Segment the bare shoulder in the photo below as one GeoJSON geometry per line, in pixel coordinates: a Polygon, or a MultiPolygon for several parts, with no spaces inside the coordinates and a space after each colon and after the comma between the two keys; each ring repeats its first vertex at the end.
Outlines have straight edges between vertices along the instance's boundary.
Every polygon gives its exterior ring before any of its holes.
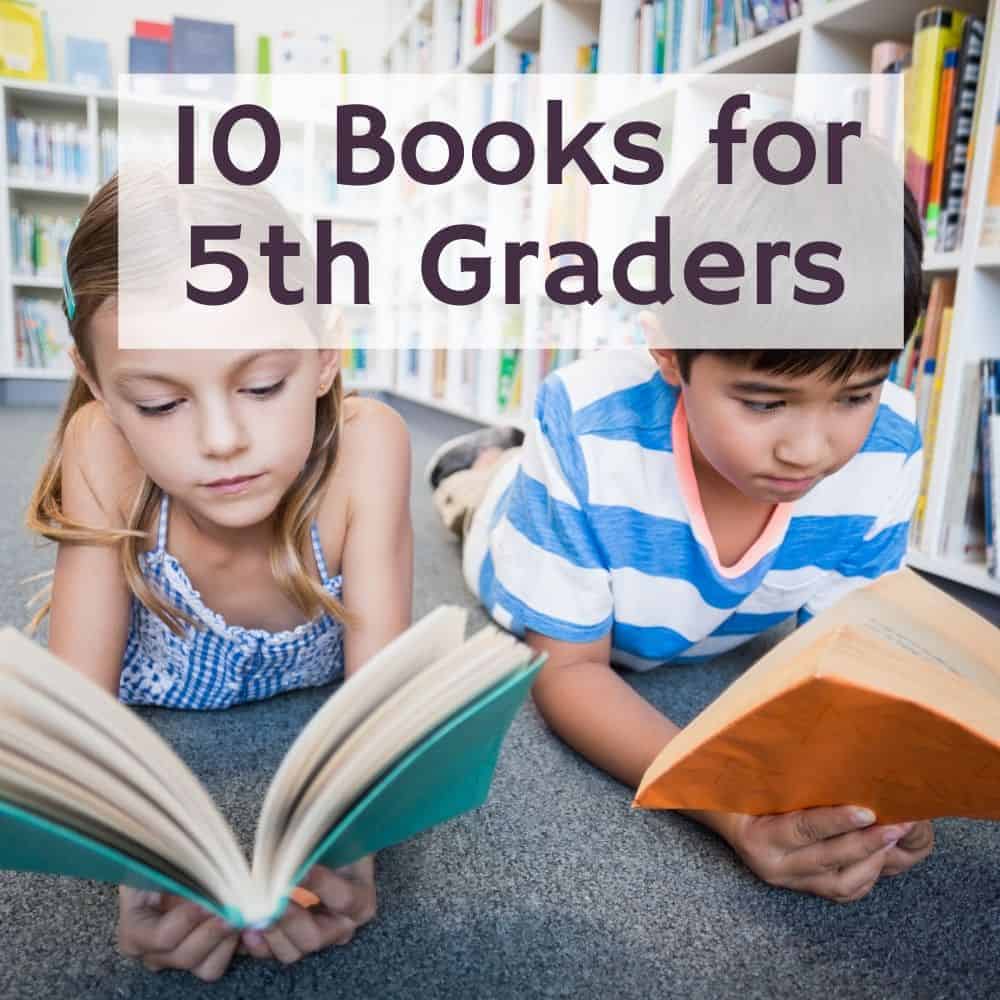
{"type": "Polygon", "coordinates": [[[64,468],[68,474],[65,479],[81,481],[107,517],[115,521],[127,519],[129,508],[144,478],[144,474],[124,436],[107,415],[103,405],[96,400],[87,403],[74,413],[66,427],[63,443],[64,468]]]}
{"type": "Polygon", "coordinates": [[[383,477],[388,478],[404,464],[408,474],[410,450],[409,432],[402,417],[391,407],[374,399],[362,397],[350,397],[344,400],[343,426],[340,459],[356,473],[381,471],[383,477]]]}

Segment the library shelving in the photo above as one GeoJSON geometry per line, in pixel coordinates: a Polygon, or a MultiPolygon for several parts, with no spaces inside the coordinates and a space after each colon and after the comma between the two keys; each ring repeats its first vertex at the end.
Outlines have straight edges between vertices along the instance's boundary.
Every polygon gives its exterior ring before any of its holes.
{"type": "MultiPolygon", "coordinates": [[[[66,380],[70,372],[64,348],[67,340],[64,320],[59,314],[62,293],[61,260],[72,228],[91,195],[117,167],[118,94],[114,91],[91,90],[45,82],[31,82],[0,78],[0,100],[5,124],[0,175],[0,209],[8,222],[0,253],[0,380],[66,380]],[[22,146],[29,151],[35,146],[33,128],[47,127],[44,146],[67,142],[66,156],[19,156],[22,146]],[[30,332],[25,329],[26,322],[36,324],[30,332]],[[19,222],[25,229],[15,235],[19,222]]],[[[372,233],[371,243],[378,241],[379,205],[354,198],[337,188],[333,167],[334,125],[316,116],[288,122],[291,135],[274,180],[274,190],[293,211],[307,234],[312,233],[317,218],[330,218],[345,231],[359,226],[372,233]]],[[[373,308],[344,304],[342,322],[350,342],[342,350],[346,388],[384,390],[391,385],[393,366],[390,352],[370,350],[376,341],[379,316],[373,308]]],[[[153,111],[159,106],[169,113],[177,100],[151,93],[130,94],[127,99],[153,111]]],[[[164,113],[162,140],[168,142],[176,125],[172,115],[164,113]]],[[[216,114],[211,102],[199,101],[208,111],[198,122],[201,129],[216,114]]]]}
{"type": "MultiPolygon", "coordinates": [[[[952,456],[970,452],[958,445],[972,433],[963,410],[963,389],[982,356],[1000,356],[1000,249],[979,247],[1000,93],[1000,20],[996,16],[997,0],[965,0],[951,5],[986,19],[984,70],[979,83],[980,106],[961,245],[950,253],[928,250],[924,264],[928,282],[939,276],[955,277],[954,313],[937,424],[935,458],[932,464],[919,548],[911,547],[908,559],[915,567],[1000,595],[1000,581],[955,551],[951,527],[963,517],[971,478],[964,466],[956,468],[952,456]]],[[[579,48],[596,44],[596,72],[612,75],[637,73],[634,14],[637,4],[619,0],[388,0],[390,28],[382,66],[391,73],[494,74],[524,72],[525,62],[542,74],[577,72],[579,48]]],[[[396,390],[429,406],[483,422],[524,423],[544,370],[570,359],[557,352],[522,352],[514,393],[497,392],[504,379],[503,327],[510,315],[489,299],[474,309],[439,311],[401,296],[396,302],[396,326],[408,343],[439,344],[441,324],[448,330],[445,348],[399,351],[396,390]],[[497,348],[472,352],[462,348],[464,332],[474,324],[494,331],[497,348]]],[[[678,67],[682,72],[796,74],[869,73],[873,44],[888,39],[911,43],[917,14],[931,5],[930,0],[802,0],[800,15],[728,50],[699,61],[696,39],[682,32],[678,67]]],[[[633,320],[623,304],[606,295],[595,307],[577,310],[555,306],[536,291],[526,297],[518,320],[526,331],[573,326],[583,343],[596,343],[607,326],[627,327],[633,320]]],[[[412,200],[395,196],[386,212],[401,225],[441,218],[476,221],[459,211],[459,195],[451,185],[418,193],[412,200]]],[[[675,82],[669,73],[643,76],[642,85],[610,110],[615,118],[640,117],[651,108],[664,107],[675,82]]],[[[510,221],[510,207],[492,187],[484,210],[487,230],[510,221]]],[[[675,111],[667,125],[669,149],[682,150],[691,121],[675,111]]],[[[597,246],[602,211],[595,200],[587,214],[588,242],[597,246]]],[[[535,236],[545,205],[538,202],[527,208],[535,236]]],[[[685,23],[692,23],[700,0],[684,0],[685,23]]],[[[442,75],[432,86],[447,89],[451,77],[442,75]]],[[[671,159],[668,169],[675,177],[682,166],[671,159]]],[[[502,116],[495,102],[492,117],[502,116]]]]}

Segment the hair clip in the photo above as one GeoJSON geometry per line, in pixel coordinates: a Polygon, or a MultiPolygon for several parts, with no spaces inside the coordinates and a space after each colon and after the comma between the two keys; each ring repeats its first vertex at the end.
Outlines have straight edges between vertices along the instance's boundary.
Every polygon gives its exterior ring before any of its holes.
{"type": "Polygon", "coordinates": [[[67,266],[67,258],[64,256],[62,264],[62,283],[65,307],[68,318],[72,321],[75,317],[76,307],[75,300],[69,278],[67,266]]]}

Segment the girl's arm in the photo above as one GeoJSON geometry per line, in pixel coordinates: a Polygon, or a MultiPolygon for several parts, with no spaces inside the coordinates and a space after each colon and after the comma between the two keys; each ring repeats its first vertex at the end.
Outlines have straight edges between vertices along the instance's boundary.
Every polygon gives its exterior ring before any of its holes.
{"type": "Polygon", "coordinates": [[[410,625],[412,612],[413,542],[409,503],[410,489],[410,441],[404,421],[392,408],[371,400],[355,400],[356,411],[344,428],[343,472],[350,491],[347,527],[341,562],[344,606],[354,620],[345,631],[345,672],[349,676],[410,625]]]}
{"type": "MultiPolygon", "coordinates": [[[[117,697],[122,659],[127,637],[130,595],[121,565],[118,545],[59,543],[53,583],[48,649],[117,697]]],[[[97,528],[124,528],[126,523],[121,511],[122,488],[126,477],[134,479],[134,458],[123,438],[96,402],[79,409],[66,428],[62,474],[62,507],[67,518],[97,528]]]]}

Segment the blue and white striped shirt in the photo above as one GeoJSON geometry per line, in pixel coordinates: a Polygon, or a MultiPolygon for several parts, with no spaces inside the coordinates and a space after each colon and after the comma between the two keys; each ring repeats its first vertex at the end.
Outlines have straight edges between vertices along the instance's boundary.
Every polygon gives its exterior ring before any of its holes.
{"type": "Polygon", "coordinates": [[[588,642],[611,632],[614,662],[637,669],[713,656],[736,646],[795,614],[801,623],[854,588],[901,566],[905,554],[908,526],[919,490],[922,454],[912,394],[887,382],[872,429],[858,454],[796,502],[778,505],[760,538],[734,567],[721,566],[702,511],[690,456],[686,420],[678,391],[663,380],[647,352],[597,353],[553,374],[542,384],[521,458],[502,469],[470,526],[464,557],[465,577],[496,621],[518,634],[527,629],[564,641],[588,642]]]}

